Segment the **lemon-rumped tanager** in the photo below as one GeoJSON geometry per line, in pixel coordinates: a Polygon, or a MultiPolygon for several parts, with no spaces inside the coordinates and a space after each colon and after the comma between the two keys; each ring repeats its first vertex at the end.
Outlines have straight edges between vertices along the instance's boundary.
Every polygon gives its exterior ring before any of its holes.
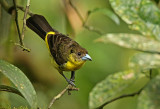
{"type": "Polygon", "coordinates": [[[53,58],[54,62],[54,66],[59,72],[66,80],[68,83],[74,86],[75,86],[74,82],[75,76],[75,71],[82,67],[83,64],[88,60],[92,60],[90,56],[88,55],[88,51],[84,48],[81,47],[78,43],[67,36],[61,33],[60,33],[51,27],[45,18],[41,15],[34,14],[34,15],[27,19],[26,24],[29,28],[39,35],[46,43],[48,49],[50,53],[53,58]],[[71,71],[71,78],[69,79],[67,79],[63,73],[63,71],[71,71]]]}

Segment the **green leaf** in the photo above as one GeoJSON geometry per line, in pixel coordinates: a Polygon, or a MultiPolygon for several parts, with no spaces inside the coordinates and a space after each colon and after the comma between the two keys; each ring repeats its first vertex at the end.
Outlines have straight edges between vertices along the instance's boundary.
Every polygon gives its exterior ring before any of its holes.
{"type": "Polygon", "coordinates": [[[16,89],[12,87],[3,85],[0,85],[0,91],[4,91],[14,93],[20,95],[22,97],[24,96],[16,89]]]}
{"type": "Polygon", "coordinates": [[[137,34],[133,34],[121,33],[116,34],[116,33],[114,34],[107,34],[103,36],[102,37],[97,39],[96,42],[102,42],[106,43],[110,42],[123,47],[128,48],[129,48],[142,51],[154,53],[160,53],[160,43],[157,41],[147,38],[137,34]]]}
{"type": "Polygon", "coordinates": [[[96,108],[101,105],[105,103],[105,102],[111,100],[109,99],[113,98],[126,88],[135,82],[135,80],[144,76],[142,73],[136,72],[132,70],[127,70],[129,71],[125,71],[117,73],[116,73],[107,77],[107,78],[100,82],[94,87],[90,93],[89,98],[89,107],[92,108],[96,108]]]}
{"type": "Polygon", "coordinates": [[[160,98],[160,85],[159,83],[160,79],[160,75],[159,75],[151,81],[147,87],[143,90],[138,98],[138,108],[136,109],[160,109],[160,102],[159,104],[160,98]]]}
{"type": "Polygon", "coordinates": [[[160,11],[156,5],[150,0],[110,0],[111,5],[115,12],[128,24],[130,24],[131,29],[137,30],[143,34],[143,35],[147,36],[151,36],[155,37],[160,40],[160,11]]]}
{"type": "Polygon", "coordinates": [[[97,8],[93,10],[88,12],[88,15],[92,14],[90,13],[100,12],[107,16],[108,17],[112,20],[117,24],[119,25],[120,23],[120,21],[117,15],[109,9],[105,8],[97,8]]]}
{"type": "Polygon", "coordinates": [[[129,65],[130,67],[135,69],[146,70],[151,69],[160,68],[160,55],[156,54],[142,53],[137,53],[139,54],[135,54],[131,59],[129,63],[129,65]]]}
{"type": "Polygon", "coordinates": [[[0,72],[2,72],[5,76],[9,78],[17,88],[19,91],[24,97],[32,108],[37,108],[37,98],[36,93],[31,83],[21,70],[19,69],[15,66],[3,60],[0,60],[0,72]]]}

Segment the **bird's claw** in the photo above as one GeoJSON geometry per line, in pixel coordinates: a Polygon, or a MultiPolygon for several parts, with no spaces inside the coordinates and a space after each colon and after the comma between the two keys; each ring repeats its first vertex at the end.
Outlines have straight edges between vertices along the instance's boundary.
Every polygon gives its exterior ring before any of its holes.
{"type": "Polygon", "coordinates": [[[74,85],[74,80],[69,80],[67,81],[68,83],[69,84],[76,87],[75,83],[74,85]]]}
{"type": "Polygon", "coordinates": [[[70,81],[75,82],[75,80],[74,79],[70,79],[70,81]]]}

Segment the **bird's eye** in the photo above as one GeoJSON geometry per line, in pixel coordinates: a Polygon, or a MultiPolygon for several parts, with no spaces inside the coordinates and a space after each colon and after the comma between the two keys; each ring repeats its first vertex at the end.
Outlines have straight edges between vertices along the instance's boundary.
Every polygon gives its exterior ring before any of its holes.
{"type": "Polygon", "coordinates": [[[69,51],[72,53],[73,53],[73,50],[69,51]]]}
{"type": "Polygon", "coordinates": [[[78,56],[82,55],[81,54],[81,52],[78,52],[78,56]]]}

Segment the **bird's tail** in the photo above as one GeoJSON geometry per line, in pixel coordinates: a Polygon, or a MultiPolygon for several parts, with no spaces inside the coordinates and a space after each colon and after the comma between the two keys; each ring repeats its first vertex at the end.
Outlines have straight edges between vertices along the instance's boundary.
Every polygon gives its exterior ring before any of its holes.
{"type": "Polygon", "coordinates": [[[45,39],[45,37],[47,33],[51,31],[56,32],[58,32],[52,28],[44,17],[41,15],[34,14],[34,15],[27,19],[26,24],[29,28],[39,35],[44,41],[45,39]]]}

